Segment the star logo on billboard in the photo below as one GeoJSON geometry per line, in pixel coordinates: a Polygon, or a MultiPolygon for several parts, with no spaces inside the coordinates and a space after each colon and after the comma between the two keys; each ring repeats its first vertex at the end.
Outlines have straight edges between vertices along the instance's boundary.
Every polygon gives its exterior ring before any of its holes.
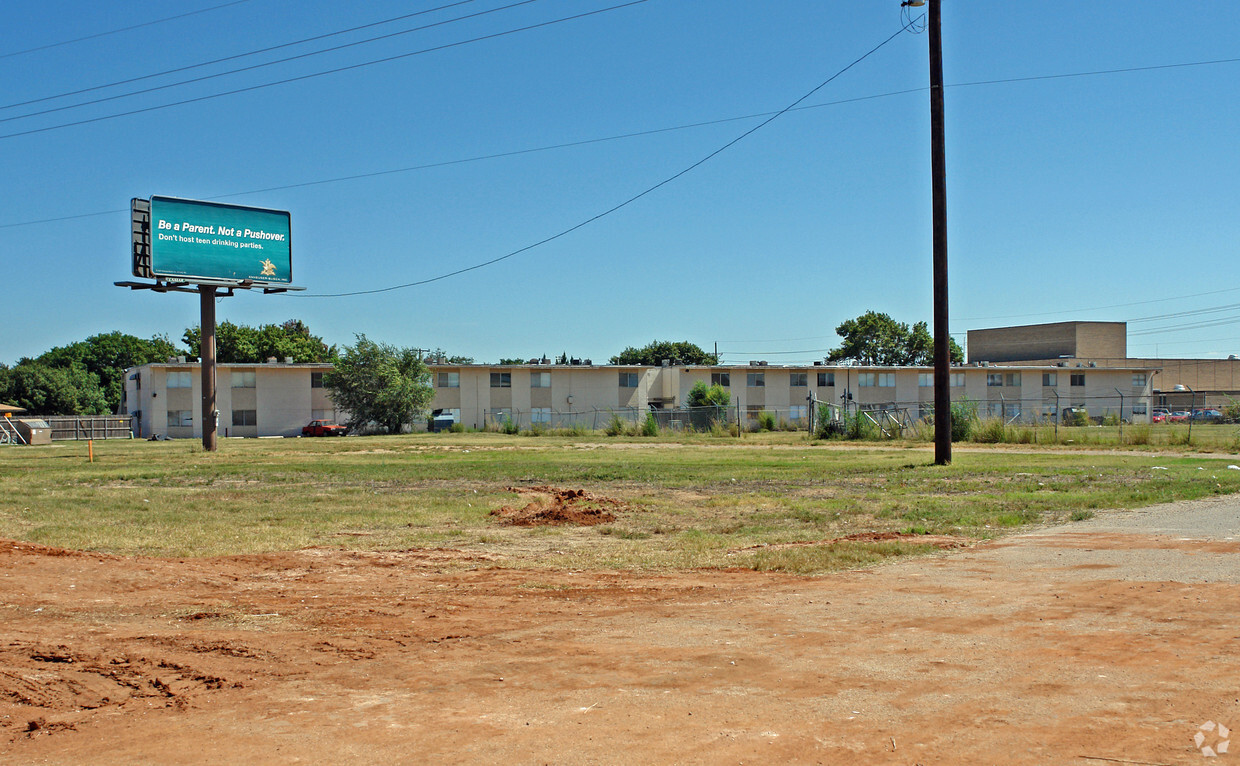
{"type": "Polygon", "coordinates": [[[261,273],[262,276],[275,276],[276,265],[268,259],[265,259],[259,263],[263,266],[261,273]]]}

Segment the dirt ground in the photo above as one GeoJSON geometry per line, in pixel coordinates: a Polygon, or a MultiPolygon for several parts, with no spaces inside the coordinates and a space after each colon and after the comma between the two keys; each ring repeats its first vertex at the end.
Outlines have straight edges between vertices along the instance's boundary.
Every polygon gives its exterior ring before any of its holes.
{"type": "Polygon", "coordinates": [[[1240,727],[1240,501],[1224,499],[1127,512],[872,569],[811,578],[732,570],[661,574],[514,571],[491,568],[483,555],[453,550],[359,553],[314,549],[280,554],[201,560],[119,558],[0,540],[0,761],[7,763],[831,763],[835,764],[1196,763],[1204,757],[1193,736],[1216,750],[1228,741],[1216,724],[1240,727]]]}

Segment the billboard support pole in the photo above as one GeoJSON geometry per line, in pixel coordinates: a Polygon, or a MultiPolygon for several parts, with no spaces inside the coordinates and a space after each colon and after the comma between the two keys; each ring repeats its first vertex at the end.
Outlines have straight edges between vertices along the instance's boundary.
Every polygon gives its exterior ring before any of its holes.
{"type": "Polygon", "coordinates": [[[216,317],[215,304],[217,287],[208,285],[199,285],[201,311],[200,334],[201,378],[202,401],[201,406],[202,440],[204,450],[210,452],[217,451],[218,411],[216,405],[216,387],[217,381],[216,358],[216,317]]]}

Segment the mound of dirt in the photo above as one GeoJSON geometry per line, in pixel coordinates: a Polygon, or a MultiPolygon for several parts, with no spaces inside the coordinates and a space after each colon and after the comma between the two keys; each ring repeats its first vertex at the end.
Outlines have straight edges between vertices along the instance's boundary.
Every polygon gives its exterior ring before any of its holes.
{"type": "Polygon", "coordinates": [[[499,517],[501,523],[513,526],[545,526],[568,525],[591,526],[615,521],[616,515],[610,511],[627,509],[628,505],[622,501],[593,494],[581,489],[566,489],[547,486],[529,487],[507,487],[508,490],[522,496],[532,496],[532,500],[520,509],[507,505],[492,511],[490,515],[499,517]]]}

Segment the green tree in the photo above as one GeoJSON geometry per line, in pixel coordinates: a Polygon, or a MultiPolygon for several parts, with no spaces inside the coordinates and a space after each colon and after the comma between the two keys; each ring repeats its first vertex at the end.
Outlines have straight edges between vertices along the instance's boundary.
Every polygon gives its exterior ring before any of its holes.
{"type": "Polygon", "coordinates": [[[124,387],[124,374],[127,369],[144,364],[164,361],[168,358],[183,353],[165,336],[156,335],[148,340],[117,331],[98,334],[81,341],[51,349],[34,360],[50,368],[68,369],[76,365],[97,376],[106,404],[106,412],[116,412],[120,404],[124,387]]]}
{"type": "Polygon", "coordinates": [[[695,365],[711,365],[719,363],[717,357],[713,354],[705,351],[695,344],[687,341],[675,342],[657,340],[640,349],[629,347],[610,359],[611,364],[658,366],[665,360],[670,360],[675,363],[695,365]]]}
{"type": "MultiPolygon", "coordinates": [[[[313,335],[301,320],[291,319],[281,324],[269,324],[256,327],[234,324],[226,320],[216,324],[216,354],[218,363],[262,363],[271,357],[282,361],[289,357],[296,363],[323,362],[333,361],[337,355],[337,347],[326,344],[321,337],[313,335]]],[[[187,328],[182,338],[188,349],[190,356],[201,358],[201,327],[187,328]]]]}
{"type": "Polygon", "coordinates": [[[372,422],[390,433],[400,433],[403,427],[423,417],[434,395],[429,371],[422,359],[421,349],[401,348],[369,340],[364,334],[358,334],[354,345],[343,349],[331,372],[324,374],[323,382],[335,404],[350,413],[350,425],[357,427],[372,422]]]}
{"type": "Polygon", "coordinates": [[[444,350],[440,348],[436,348],[426,355],[425,360],[428,364],[432,363],[441,364],[464,365],[475,364],[474,358],[460,355],[450,355],[444,350]]]}
{"type": "MultiPolygon", "coordinates": [[[[901,366],[933,364],[933,340],[925,322],[919,322],[911,327],[906,323],[897,322],[887,314],[869,311],[855,319],[846,320],[836,327],[836,332],[843,340],[842,345],[828,353],[827,360],[834,362],[849,360],[863,364],[901,366]]],[[[954,340],[950,340],[951,360],[953,364],[962,364],[964,360],[963,351],[954,340]]]]}
{"type": "Polygon", "coordinates": [[[703,381],[698,381],[690,390],[687,399],[688,407],[703,407],[708,406],[727,407],[730,401],[730,393],[720,385],[708,385],[703,381]]]}
{"type": "Polygon", "coordinates": [[[24,359],[11,368],[0,365],[0,402],[23,407],[32,415],[95,415],[106,414],[110,411],[97,375],[86,370],[83,365],[75,363],[62,367],[53,367],[34,360],[24,359]]]}

